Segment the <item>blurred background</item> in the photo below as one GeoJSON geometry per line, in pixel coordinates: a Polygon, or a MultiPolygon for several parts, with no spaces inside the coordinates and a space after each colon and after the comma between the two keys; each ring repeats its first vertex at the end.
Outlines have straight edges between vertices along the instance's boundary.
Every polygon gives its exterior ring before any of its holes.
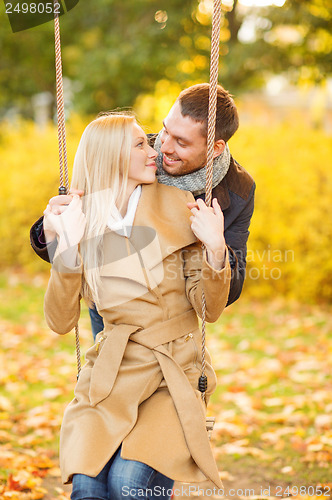
{"type": "MultiPolygon", "coordinates": [[[[223,0],[219,82],[234,95],[240,113],[241,125],[230,145],[233,156],[255,179],[257,184],[256,205],[249,241],[248,268],[245,292],[250,297],[265,297],[280,294],[310,302],[327,302],[331,301],[332,277],[330,203],[332,199],[331,160],[332,154],[332,0],[223,0]]],[[[212,0],[139,0],[96,0],[92,2],[80,1],[76,7],[60,18],[61,25],[64,85],[70,166],[84,125],[100,111],[123,107],[133,107],[146,132],[157,132],[180,90],[195,83],[208,81],[212,0]]],[[[1,205],[0,230],[1,268],[16,267],[35,272],[47,269],[31,252],[28,242],[28,228],[40,216],[48,199],[57,192],[57,138],[55,128],[55,88],[53,22],[13,34],[2,5],[2,21],[0,31],[0,123],[1,205]]]]}
{"type": "MultiPolygon", "coordinates": [[[[224,312],[219,323],[210,327],[212,353],[220,383],[212,404],[220,422],[214,442],[226,482],[236,479],[238,485],[268,485],[272,480],[284,484],[327,484],[332,478],[332,407],[331,403],[332,365],[332,259],[331,252],[332,230],[332,0],[222,0],[219,82],[232,93],[240,113],[240,128],[229,144],[234,158],[253,176],[257,184],[255,212],[250,227],[246,280],[241,298],[224,312]]],[[[50,494],[52,477],[58,479],[56,439],[64,405],[70,400],[75,379],[74,339],[60,339],[47,331],[43,318],[43,297],[49,274],[49,265],[37,258],[29,246],[29,228],[41,215],[49,198],[58,192],[58,175],[53,22],[13,34],[2,2],[0,6],[0,325],[3,341],[0,363],[0,494],[23,491],[17,498],[68,498],[68,493],[59,489],[50,494]],[[43,489],[41,482],[45,476],[50,483],[43,489]]],[[[188,85],[208,81],[212,0],[83,0],[60,18],[69,165],[69,170],[84,126],[99,112],[120,107],[133,108],[146,132],[157,132],[179,92],[188,85]]],[[[86,308],[83,307],[82,348],[91,344],[91,333],[86,308]]]]}

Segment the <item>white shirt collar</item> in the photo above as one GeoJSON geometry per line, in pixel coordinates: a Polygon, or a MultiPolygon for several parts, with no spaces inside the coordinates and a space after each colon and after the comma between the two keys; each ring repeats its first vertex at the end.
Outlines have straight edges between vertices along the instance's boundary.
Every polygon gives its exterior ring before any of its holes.
{"type": "Polygon", "coordinates": [[[123,236],[130,237],[133,224],[138,204],[142,189],[141,184],[135,188],[129,199],[127,211],[124,217],[122,217],[118,209],[114,206],[114,213],[110,217],[107,225],[110,229],[118,234],[123,236]]]}

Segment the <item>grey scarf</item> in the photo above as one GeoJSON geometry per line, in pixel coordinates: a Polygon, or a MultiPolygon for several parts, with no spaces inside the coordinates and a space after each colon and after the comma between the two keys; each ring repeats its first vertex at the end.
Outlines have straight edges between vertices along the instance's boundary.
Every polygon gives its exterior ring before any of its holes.
{"type": "MultiPolygon", "coordinates": [[[[192,192],[195,197],[205,192],[206,176],[206,166],[192,173],[179,176],[173,176],[167,173],[163,168],[163,155],[160,150],[161,147],[160,132],[157,137],[154,144],[154,149],[158,152],[158,156],[156,160],[158,181],[163,184],[177,187],[183,190],[187,190],[192,192]]],[[[227,143],[223,153],[214,159],[213,164],[213,168],[212,189],[220,183],[227,173],[230,165],[230,153],[228,145],[227,143]]]]}

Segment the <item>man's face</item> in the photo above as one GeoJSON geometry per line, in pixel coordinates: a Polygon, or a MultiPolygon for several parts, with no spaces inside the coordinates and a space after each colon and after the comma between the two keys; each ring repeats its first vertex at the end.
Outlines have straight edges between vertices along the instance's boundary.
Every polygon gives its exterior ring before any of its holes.
{"type": "Polygon", "coordinates": [[[161,151],[163,154],[163,168],[168,174],[176,176],[191,173],[200,169],[206,165],[206,156],[207,140],[202,134],[202,124],[193,120],[188,116],[184,117],[181,112],[181,108],[180,103],[176,102],[163,122],[164,126],[161,136],[161,151]]]}

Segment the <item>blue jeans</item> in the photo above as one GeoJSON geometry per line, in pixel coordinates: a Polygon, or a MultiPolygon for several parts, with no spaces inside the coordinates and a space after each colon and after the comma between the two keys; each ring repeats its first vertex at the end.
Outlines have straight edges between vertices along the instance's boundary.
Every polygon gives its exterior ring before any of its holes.
{"type": "Polygon", "coordinates": [[[122,459],[120,455],[121,446],[110,460],[96,477],[92,477],[81,474],[75,474],[73,477],[73,487],[71,497],[72,500],[140,500],[144,499],[149,500],[169,500],[172,492],[174,481],[165,476],[149,466],[143,463],[131,460],[122,459]]]}
{"type": "Polygon", "coordinates": [[[103,318],[100,316],[95,307],[89,309],[92,330],[94,341],[95,339],[97,334],[103,330],[104,328],[103,318]]]}

